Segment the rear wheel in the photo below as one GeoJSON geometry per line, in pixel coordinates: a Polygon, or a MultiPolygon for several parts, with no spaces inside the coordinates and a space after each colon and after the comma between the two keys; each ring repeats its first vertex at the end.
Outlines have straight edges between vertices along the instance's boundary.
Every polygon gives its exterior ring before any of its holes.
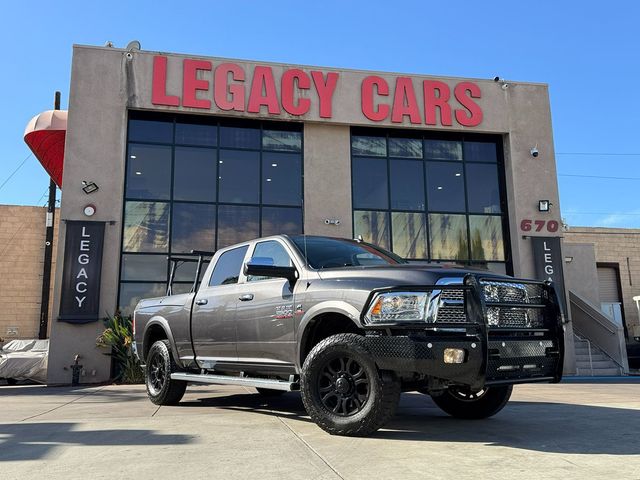
{"type": "Polygon", "coordinates": [[[440,395],[432,397],[435,404],[448,414],[455,417],[465,419],[482,419],[490,417],[499,412],[507,404],[512,392],[512,385],[488,387],[478,391],[472,391],[468,388],[460,387],[451,387],[446,391],[440,395]]]}
{"type": "Polygon", "coordinates": [[[188,383],[184,381],[172,380],[170,374],[179,370],[172,356],[170,348],[170,344],[168,340],[158,340],[151,347],[148,354],[145,372],[145,381],[148,396],[153,403],[157,405],[176,405],[183,398],[188,383]]]}
{"type": "Polygon", "coordinates": [[[339,334],[327,338],[319,343],[311,350],[304,363],[301,378],[301,394],[306,410],[315,423],[331,434],[350,436],[364,436],[372,433],[384,425],[394,413],[400,397],[400,383],[391,372],[385,373],[379,372],[371,355],[365,347],[363,337],[355,334],[339,334]]]}

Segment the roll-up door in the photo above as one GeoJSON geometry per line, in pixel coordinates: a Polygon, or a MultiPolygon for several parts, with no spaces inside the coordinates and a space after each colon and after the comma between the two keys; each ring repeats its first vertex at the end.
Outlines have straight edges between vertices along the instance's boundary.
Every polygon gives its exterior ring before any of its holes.
{"type": "Polygon", "coordinates": [[[618,286],[618,272],[616,268],[612,267],[602,267],[598,266],[597,271],[599,286],[600,301],[603,303],[617,303],[621,302],[618,286]]]}

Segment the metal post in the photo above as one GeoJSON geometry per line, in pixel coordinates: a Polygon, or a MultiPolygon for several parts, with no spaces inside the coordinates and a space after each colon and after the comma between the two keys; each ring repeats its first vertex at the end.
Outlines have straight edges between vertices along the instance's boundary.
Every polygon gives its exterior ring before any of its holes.
{"type": "MultiPolygon", "coordinates": [[[[49,192],[46,219],[46,228],[44,260],[42,286],[40,318],[39,333],[39,339],[46,339],[47,337],[49,314],[52,261],[55,217],[56,187],[55,182],[51,179],[49,185],[49,192]]],[[[54,110],[60,110],[60,92],[55,91],[54,110]]]]}

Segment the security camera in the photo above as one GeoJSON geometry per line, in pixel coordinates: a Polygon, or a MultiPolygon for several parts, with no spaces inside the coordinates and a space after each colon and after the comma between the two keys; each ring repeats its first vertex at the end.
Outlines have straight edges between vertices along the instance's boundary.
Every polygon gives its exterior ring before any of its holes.
{"type": "Polygon", "coordinates": [[[532,147],[534,148],[531,148],[530,152],[533,157],[536,158],[539,156],[539,151],[537,147],[532,147]]]}
{"type": "Polygon", "coordinates": [[[499,82],[504,80],[501,77],[497,76],[493,78],[494,82],[499,82]]]}
{"type": "Polygon", "coordinates": [[[132,60],[133,58],[133,54],[130,52],[128,52],[125,54],[125,58],[128,60],[132,60]]]}

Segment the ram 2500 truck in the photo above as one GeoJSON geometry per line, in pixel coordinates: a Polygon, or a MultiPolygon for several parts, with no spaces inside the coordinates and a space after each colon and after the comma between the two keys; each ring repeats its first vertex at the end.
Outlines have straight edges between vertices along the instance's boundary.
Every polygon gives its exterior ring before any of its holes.
{"type": "Polygon", "coordinates": [[[394,412],[402,392],[415,390],[431,395],[436,405],[452,416],[470,419],[486,418],[500,411],[510,398],[513,384],[529,382],[559,382],[563,363],[563,331],[561,310],[552,284],[519,279],[478,270],[410,263],[383,249],[361,241],[323,237],[282,235],[253,240],[222,249],[214,254],[199,283],[197,276],[191,293],[141,300],[134,311],[135,348],[145,368],[148,396],[154,404],[170,405],[179,403],[189,382],[254,386],[261,395],[275,395],[299,389],[308,414],[322,428],[333,435],[368,435],[384,425],[394,412]]]}

